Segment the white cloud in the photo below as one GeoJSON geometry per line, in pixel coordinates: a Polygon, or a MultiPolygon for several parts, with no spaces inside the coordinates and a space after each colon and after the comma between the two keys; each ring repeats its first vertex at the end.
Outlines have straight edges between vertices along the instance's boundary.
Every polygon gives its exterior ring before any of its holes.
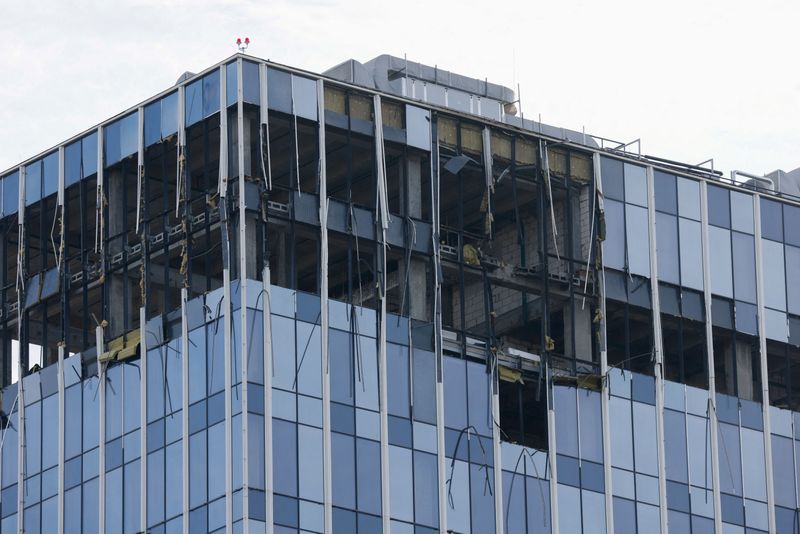
{"type": "Polygon", "coordinates": [[[407,2],[264,1],[150,0],[104,2],[86,0],[69,2],[4,3],[0,24],[0,169],[5,169],[48,148],[170,86],[184,70],[198,71],[234,53],[236,36],[251,37],[251,54],[318,72],[351,57],[364,61],[381,53],[390,53],[506,85],[521,84],[523,112],[530,117],[541,115],[544,122],[623,140],[641,137],[645,153],[693,163],[713,156],[718,167],[762,172],[800,167],[800,70],[796,68],[795,24],[800,18],[800,4],[793,1],[729,2],[680,0],[667,3],[572,1],[553,2],[517,1],[502,3],[411,0],[407,2]]]}

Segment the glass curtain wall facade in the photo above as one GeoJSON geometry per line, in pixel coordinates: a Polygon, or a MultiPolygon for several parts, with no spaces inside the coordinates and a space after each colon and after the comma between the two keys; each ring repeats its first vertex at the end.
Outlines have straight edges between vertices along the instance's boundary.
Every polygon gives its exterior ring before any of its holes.
{"type": "Polygon", "coordinates": [[[399,98],[238,54],[57,148],[0,175],[1,282],[0,531],[14,533],[401,533],[794,533],[797,529],[800,428],[800,295],[792,281],[800,266],[800,206],[792,200],[735,186],[694,171],[517,128],[479,112],[483,98],[430,85],[431,98],[399,98]]]}

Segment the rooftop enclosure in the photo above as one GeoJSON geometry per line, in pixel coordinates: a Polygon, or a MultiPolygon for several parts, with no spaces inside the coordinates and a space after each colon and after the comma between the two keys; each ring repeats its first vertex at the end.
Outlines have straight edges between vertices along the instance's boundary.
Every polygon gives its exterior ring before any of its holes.
{"type": "Polygon", "coordinates": [[[185,74],[173,88],[0,175],[0,423],[0,528],[28,532],[220,532],[274,525],[276,534],[303,532],[525,533],[564,532],[722,532],[723,524],[754,532],[789,532],[800,502],[795,482],[800,395],[800,220],[798,171],[726,178],[713,169],[642,155],[627,144],[530,121],[517,114],[517,95],[505,87],[386,55],[362,64],[350,59],[321,76],[238,54],[196,75],[185,74]]]}

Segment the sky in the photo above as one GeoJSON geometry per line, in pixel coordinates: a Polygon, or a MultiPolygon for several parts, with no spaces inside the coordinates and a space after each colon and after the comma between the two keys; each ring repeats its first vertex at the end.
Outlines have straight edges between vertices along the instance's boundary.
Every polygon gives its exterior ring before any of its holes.
{"type": "Polygon", "coordinates": [[[379,54],[388,53],[515,88],[519,83],[522,113],[528,118],[625,142],[641,138],[642,153],[695,164],[713,157],[716,168],[727,174],[734,169],[758,174],[800,167],[800,69],[797,62],[800,1],[627,0],[428,1],[236,0],[217,2],[206,0],[69,0],[26,2],[0,1],[0,172],[37,154],[173,85],[183,71],[197,72],[235,53],[237,36],[251,38],[250,54],[319,73],[351,57],[364,62],[379,54]]]}

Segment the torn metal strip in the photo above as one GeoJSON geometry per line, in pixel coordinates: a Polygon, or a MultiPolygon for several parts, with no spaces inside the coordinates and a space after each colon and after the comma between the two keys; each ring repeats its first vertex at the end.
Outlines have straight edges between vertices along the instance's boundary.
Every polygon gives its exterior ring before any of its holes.
{"type": "Polygon", "coordinates": [[[482,208],[485,214],[484,233],[487,239],[491,239],[493,234],[493,225],[494,221],[492,203],[494,192],[493,167],[493,159],[491,149],[491,131],[488,127],[484,127],[482,134],[483,161],[485,182],[485,196],[482,208]]]}
{"type": "Polygon", "coordinates": [[[138,235],[141,223],[143,202],[143,194],[142,192],[144,176],[144,109],[140,106],[137,111],[138,116],[137,155],[137,177],[136,200],[136,214],[135,231],[138,235]]]}
{"type": "Polygon", "coordinates": [[[259,66],[260,96],[260,126],[259,130],[260,136],[260,160],[262,173],[267,192],[272,189],[271,160],[269,133],[268,95],[267,82],[267,69],[266,64],[262,63],[259,66]]]}

